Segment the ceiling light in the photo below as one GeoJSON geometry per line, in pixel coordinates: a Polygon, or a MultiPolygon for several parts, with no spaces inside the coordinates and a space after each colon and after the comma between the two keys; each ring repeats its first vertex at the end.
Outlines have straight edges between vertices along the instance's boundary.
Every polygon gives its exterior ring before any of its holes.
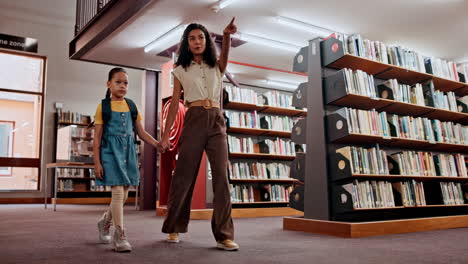
{"type": "Polygon", "coordinates": [[[214,12],[217,12],[222,9],[233,3],[236,0],[221,0],[219,1],[211,7],[214,12]]]}
{"type": "Polygon", "coordinates": [[[275,86],[283,88],[287,88],[287,90],[292,91],[296,90],[298,88],[299,84],[296,84],[287,82],[271,80],[266,80],[266,84],[271,86],[275,86]]]}
{"type": "Polygon", "coordinates": [[[182,34],[186,26],[185,24],[180,24],[167,32],[158,37],[150,43],[144,47],[144,51],[147,53],[159,47],[166,47],[171,46],[175,44],[179,41],[182,34]]]}
{"type": "Polygon", "coordinates": [[[317,35],[321,37],[326,37],[335,32],[324,28],[312,25],[304,22],[289,18],[280,16],[278,16],[275,18],[278,23],[289,26],[297,28],[317,35]]]}
{"type": "Polygon", "coordinates": [[[250,42],[271,47],[277,48],[294,52],[298,52],[300,48],[302,47],[291,44],[274,40],[248,34],[242,33],[238,32],[240,33],[236,33],[233,37],[234,37],[247,42],[250,42]]]}

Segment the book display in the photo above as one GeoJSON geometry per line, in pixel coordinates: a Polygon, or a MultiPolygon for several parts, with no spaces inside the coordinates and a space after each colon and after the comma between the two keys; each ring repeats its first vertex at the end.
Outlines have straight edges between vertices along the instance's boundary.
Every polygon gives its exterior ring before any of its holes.
{"type": "Polygon", "coordinates": [[[439,217],[453,224],[450,219],[468,214],[468,181],[465,155],[467,151],[467,124],[466,105],[461,101],[466,94],[466,86],[459,77],[456,65],[452,62],[425,57],[414,51],[373,41],[364,40],[359,35],[347,36],[335,33],[329,38],[311,40],[308,46],[301,49],[294,59],[294,71],[308,73],[309,81],[298,86],[293,99],[293,106],[306,108],[315,114],[296,124],[293,130],[293,141],[307,144],[306,155],[298,155],[293,163],[296,168],[291,169],[291,177],[301,180],[304,185],[291,190],[289,206],[304,211],[304,219],[284,218],[284,229],[326,233],[323,220],[330,226],[346,222],[349,230],[340,234],[329,229],[329,234],[351,237],[380,234],[437,229],[435,224],[428,224],[425,230],[420,226],[406,226],[406,230],[397,229],[395,220],[405,223],[405,219],[431,219],[439,217]],[[390,228],[377,230],[369,224],[359,226],[367,231],[356,234],[353,230],[358,225],[370,221],[379,221],[390,228]]]}
{"type": "Polygon", "coordinates": [[[229,102],[225,106],[225,112],[228,122],[228,142],[230,157],[230,162],[228,167],[229,177],[231,184],[231,199],[234,207],[276,207],[288,205],[290,193],[296,180],[289,177],[291,160],[295,157],[297,148],[304,148],[291,141],[291,131],[298,117],[305,115],[306,111],[294,109],[291,105],[293,96],[291,92],[281,91],[267,88],[251,87],[245,84],[240,87],[226,85],[225,89],[228,95],[229,102]]]}

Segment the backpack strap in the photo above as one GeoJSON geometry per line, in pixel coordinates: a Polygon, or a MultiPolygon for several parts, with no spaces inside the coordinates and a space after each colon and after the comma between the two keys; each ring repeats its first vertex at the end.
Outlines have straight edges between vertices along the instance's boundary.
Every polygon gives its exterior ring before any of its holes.
{"type": "Polygon", "coordinates": [[[138,114],[138,110],[136,105],[131,99],[125,98],[125,100],[127,103],[127,104],[129,107],[132,120],[133,129],[135,141],[136,144],[140,145],[141,143],[137,138],[137,133],[136,122],[138,114]]]}
{"type": "Polygon", "coordinates": [[[102,119],[104,124],[105,124],[111,119],[112,113],[111,106],[111,102],[110,98],[106,98],[101,101],[102,113],[102,119]]]}
{"type": "Polygon", "coordinates": [[[136,105],[131,99],[125,98],[126,101],[129,107],[133,123],[134,122],[135,122],[137,118],[138,113],[138,109],[137,109],[136,105]]]}

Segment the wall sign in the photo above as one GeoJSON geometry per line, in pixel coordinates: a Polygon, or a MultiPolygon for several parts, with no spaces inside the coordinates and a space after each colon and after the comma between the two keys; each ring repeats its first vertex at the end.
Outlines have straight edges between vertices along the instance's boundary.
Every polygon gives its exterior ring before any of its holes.
{"type": "Polygon", "coordinates": [[[10,49],[24,51],[37,53],[38,49],[38,42],[36,39],[30,38],[21,37],[3,34],[0,34],[0,48],[10,49]]]}

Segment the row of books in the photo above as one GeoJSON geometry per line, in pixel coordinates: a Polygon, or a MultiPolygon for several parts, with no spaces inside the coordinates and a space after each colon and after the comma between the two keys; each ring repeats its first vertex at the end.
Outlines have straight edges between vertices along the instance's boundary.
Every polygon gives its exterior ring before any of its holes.
{"type": "Polygon", "coordinates": [[[401,102],[409,103],[424,106],[426,105],[424,98],[423,86],[420,82],[412,86],[404,84],[400,84],[397,79],[390,79],[385,82],[382,85],[391,89],[393,96],[393,100],[401,102]]]}
{"type": "Polygon", "coordinates": [[[263,96],[263,105],[267,105],[276,107],[287,108],[295,108],[293,107],[292,106],[292,95],[290,94],[285,94],[285,93],[274,90],[270,90],[270,91],[263,93],[262,98],[263,96]]]}
{"type": "Polygon", "coordinates": [[[277,116],[265,115],[260,118],[260,128],[265,129],[277,131],[280,131],[291,132],[293,128],[294,124],[294,119],[288,116],[277,116]]]}
{"type": "Polygon", "coordinates": [[[60,192],[71,191],[69,192],[74,191],[74,185],[73,181],[68,179],[69,180],[59,180],[58,182],[57,191],[60,192]]]}
{"type": "Polygon", "coordinates": [[[389,175],[390,173],[386,152],[384,150],[380,150],[378,143],[376,147],[368,148],[361,147],[351,146],[344,147],[336,150],[336,152],[341,154],[348,159],[350,163],[351,171],[354,174],[372,174],[389,175]]]}
{"type": "Polygon", "coordinates": [[[348,128],[348,132],[351,133],[363,134],[380,136],[385,137],[390,137],[391,133],[388,126],[387,115],[384,111],[379,113],[374,109],[370,110],[364,110],[349,108],[345,108],[345,117],[347,122],[348,128]]]}
{"type": "Polygon", "coordinates": [[[73,123],[84,124],[88,124],[91,122],[91,118],[89,115],[85,115],[75,112],[68,111],[64,111],[61,109],[57,109],[58,121],[58,122],[65,123],[73,123]]]}
{"type": "Polygon", "coordinates": [[[228,94],[229,101],[234,102],[239,102],[258,105],[266,105],[275,107],[288,108],[292,108],[292,94],[278,91],[274,90],[270,90],[264,93],[258,93],[252,89],[238,87],[229,85],[225,85],[225,89],[228,94]]]}
{"type": "Polygon", "coordinates": [[[440,186],[441,188],[443,201],[445,205],[460,205],[465,204],[464,195],[464,193],[462,189],[461,183],[447,182],[440,182],[440,186]]]}
{"type": "Polygon", "coordinates": [[[428,106],[455,112],[461,112],[457,105],[457,99],[453,91],[445,93],[441,91],[435,90],[433,81],[432,80],[422,83],[418,83],[414,85],[408,85],[399,83],[397,79],[390,79],[375,87],[374,77],[360,70],[344,69],[345,77],[345,88],[347,93],[361,95],[373,98],[379,97],[385,99],[389,99],[402,102],[424,106],[428,106]],[[390,89],[391,93],[384,91],[384,87],[390,89]]]}
{"type": "Polygon", "coordinates": [[[368,148],[352,146],[343,147],[335,151],[341,154],[350,161],[351,171],[354,174],[373,174],[386,175],[391,174],[398,175],[421,176],[434,176],[457,177],[468,177],[465,161],[465,156],[461,154],[447,154],[417,151],[400,151],[387,155],[386,151],[380,149],[378,143],[376,146],[368,148]]]}
{"type": "Polygon", "coordinates": [[[228,98],[230,102],[239,102],[257,105],[259,104],[257,94],[254,90],[237,87],[238,86],[225,85],[224,88],[225,90],[228,94],[228,98]]]}
{"type": "Polygon", "coordinates": [[[432,80],[428,81],[424,83],[419,83],[412,86],[401,84],[400,85],[396,79],[391,79],[381,84],[392,89],[393,97],[392,99],[397,101],[419,105],[424,106],[428,106],[446,110],[450,111],[459,112],[460,110],[457,105],[457,99],[454,92],[449,92],[445,93],[441,91],[435,90],[434,85],[432,80]]]}
{"type": "Polygon", "coordinates": [[[390,155],[391,159],[395,161],[398,164],[399,174],[404,175],[433,176],[460,177],[468,177],[467,172],[464,155],[460,154],[437,154],[428,152],[404,151],[405,152],[400,152],[390,155]]]}
{"type": "Polygon", "coordinates": [[[289,139],[276,138],[275,140],[270,139],[266,139],[259,142],[256,145],[251,137],[240,137],[228,135],[229,152],[234,153],[260,153],[267,154],[282,155],[295,156],[295,144],[289,139]]]}
{"type": "Polygon", "coordinates": [[[260,128],[260,122],[259,117],[257,113],[257,111],[249,112],[242,112],[238,111],[226,110],[225,113],[229,121],[229,126],[233,127],[252,128],[260,128]]]}
{"type": "Polygon", "coordinates": [[[395,207],[395,203],[392,186],[391,182],[385,181],[358,181],[356,180],[351,183],[341,186],[346,190],[352,195],[353,207],[354,209],[377,208],[382,208],[395,207]]]}
{"type": "Polygon", "coordinates": [[[459,144],[463,145],[468,144],[468,127],[463,125],[451,122],[443,122],[439,120],[433,120],[426,118],[406,116],[388,115],[388,123],[389,121],[391,135],[395,137],[402,138],[420,140],[426,140],[433,143],[444,143],[459,144]]]}
{"type": "Polygon", "coordinates": [[[260,142],[259,141],[260,151],[261,153],[279,155],[291,156],[295,156],[296,155],[295,146],[294,142],[289,139],[286,139],[276,138],[276,140],[266,139],[260,142]]]}
{"type": "Polygon", "coordinates": [[[409,181],[399,182],[393,184],[398,191],[400,192],[402,200],[402,205],[405,206],[425,206],[426,202],[423,183],[419,181],[411,180],[409,181]]]}
{"type": "Polygon", "coordinates": [[[94,180],[91,180],[90,185],[90,191],[101,192],[110,192],[111,190],[111,186],[97,186],[94,180]]]}
{"type": "Polygon", "coordinates": [[[255,153],[254,144],[253,139],[250,137],[237,137],[230,135],[228,135],[228,142],[229,152],[234,153],[255,153]]]}
{"type": "MultiPolygon", "coordinates": [[[[352,195],[353,207],[355,209],[386,208],[396,207],[393,189],[395,189],[401,196],[401,204],[406,207],[419,206],[427,206],[423,182],[412,180],[391,183],[386,181],[360,181],[356,180],[351,183],[343,185],[341,186],[352,195]]],[[[461,205],[465,204],[464,194],[461,183],[449,182],[440,182],[441,195],[444,205],[461,205]]]]}
{"type": "MultiPolygon", "coordinates": [[[[459,112],[463,112],[463,108],[458,106],[457,101],[457,99],[454,92],[447,92],[445,95],[443,92],[439,91],[434,91],[433,96],[433,103],[435,108],[443,109],[448,111],[459,112]]],[[[429,83],[433,84],[432,82],[429,83]]]]}
{"type": "Polygon", "coordinates": [[[462,74],[463,77],[459,80],[466,83],[468,83],[468,63],[463,63],[459,65],[458,64],[457,70],[458,68],[458,72],[462,74]]]}
{"type": "Polygon", "coordinates": [[[275,184],[269,184],[256,186],[252,185],[242,184],[231,184],[230,187],[231,201],[234,203],[243,203],[266,202],[289,202],[289,195],[292,190],[292,186],[287,186],[275,184]]]}
{"type": "Polygon", "coordinates": [[[362,110],[350,108],[344,108],[348,126],[348,132],[354,133],[381,136],[384,137],[393,137],[418,140],[425,140],[434,143],[448,143],[453,144],[468,145],[468,126],[464,126],[458,123],[450,122],[443,122],[439,120],[430,119],[422,117],[401,116],[384,112],[378,112],[374,109],[370,110],[362,110]]]}
{"type": "Polygon", "coordinates": [[[93,191],[100,192],[105,192],[103,191],[110,192],[111,190],[111,186],[97,186],[95,185],[95,181],[94,179],[90,181],[89,190],[88,187],[88,183],[86,182],[78,182],[74,181],[71,179],[59,179],[57,183],[57,191],[60,192],[86,192],[90,191],[95,192],[93,191]]]}
{"type": "Polygon", "coordinates": [[[279,131],[286,131],[290,132],[294,124],[294,119],[288,116],[258,115],[257,111],[249,112],[242,112],[238,111],[226,110],[225,112],[229,120],[229,125],[232,127],[250,128],[259,129],[265,129],[279,131]]]}
{"type": "Polygon", "coordinates": [[[84,139],[92,139],[94,136],[94,129],[90,129],[83,127],[75,127],[71,126],[70,129],[70,136],[73,137],[84,139]]]}
{"type": "Polygon", "coordinates": [[[57,168],[57,177],[64,177],[83,178],[87,177],[85,169],[77,168],[57,168]]]}
{"type": "Polygon", "coordinates": [[[460,81],[458,73],[456,64],[455,63],[451,61],[446,61],[438,58],[430,57],[426,57],[424,63],[425,61],[425,72],[440,77],[456,81],[460,81]]]}
{"type": "Polygon", "coordinates": [[[274,162],[270,163],[262,162],[230,162],[228,166],[228,170],[230,179],[289,179],[290,171],[290,165],[283,163],[278,163],[274,162]]]}
{"type": "Polygon", "coordinates": [[[344,70],[345,82],[345,88],[347,93],[361,95],[366,96],[377,99],[378,95],[375,88],[374,77],[361,70],[356,70],[354,71],[350,69],[346,68],[342,70],[344,70]]]}
{"type": "Polygon", "coordinates": [[[458,71],[455,63],[451,61],[447,61],[437,58],[424,56],[421,54],[408,48],[397,45],[387,45],[382,42],[365,39],[359,34],[348,35],[339,33],[335,33],[330,36],[335,37],[343,42],[344,52],[353,55],[384,63],[389,64],[424,73],[428,73],[440,77],[456,81],[459,81],[458,71]]]}

